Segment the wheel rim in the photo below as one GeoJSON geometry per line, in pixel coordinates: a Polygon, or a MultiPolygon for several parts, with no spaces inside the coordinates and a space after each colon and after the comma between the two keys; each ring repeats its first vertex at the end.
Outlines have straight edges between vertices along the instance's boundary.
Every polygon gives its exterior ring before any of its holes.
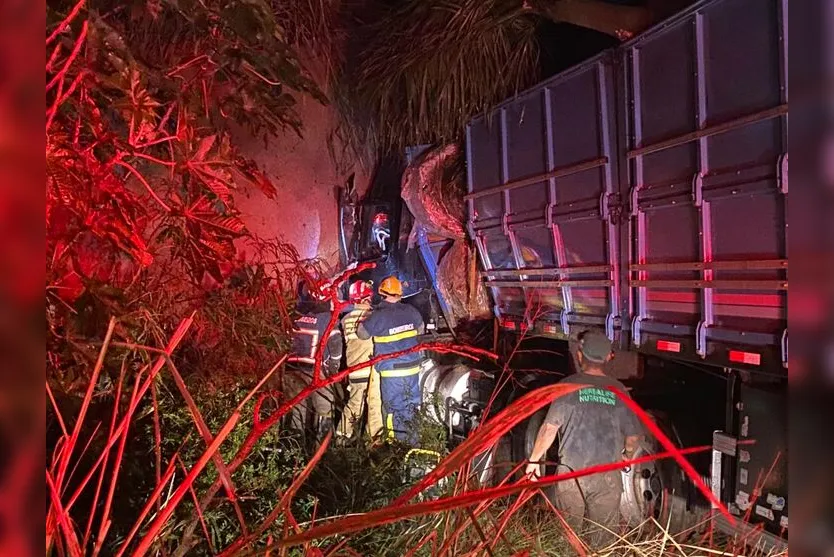
{"type": "MultiPolygon", "coordinates": [[[[624,517],[631,523],[638,523],[650,517],[660,519],[662,512],[664,500],[664,489],[661,474],[655,462],[649,462],[636,465],[622,472],[623,486],[623,494],[621,504],[621,510],[624,517]]],[[[641,448],[635,453],[634,458],[651,454],[641,448]]]]}
{"type": "MultiPolygon", "coordinates": [[[[665,485],[660,461],[652,461],[637,465],[629,471],[622,474],[624,491],[621,503],[621,512],[628,522],[633,524],[642,522],[648,518],[654,518],[663,523],[668,512],[672,512],[668,507],[670,501],[666,494],[669,486],[665,485]]],[[[680,439],[673,427],[664,416],[650,409],[648,413],[659,427],[680,447],[680,439]]],[[[639,457],[656,453],[659,448],[656,443],[639,447],[634,456],[639,457]]],[[[644,432],[647,442],[651,438],[649,432],[644,432]]]]}

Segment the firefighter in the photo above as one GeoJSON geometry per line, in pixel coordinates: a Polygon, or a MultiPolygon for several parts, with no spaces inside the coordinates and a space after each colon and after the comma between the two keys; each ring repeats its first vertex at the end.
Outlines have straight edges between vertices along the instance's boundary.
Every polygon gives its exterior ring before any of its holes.
{"type": "MultiPolygon", "coordinates": [[[[343,411],[337,435],[346,438],[353,437],[355,425],[361,421],[364,412],[367,407],[366,431],[371,440],[378,436],[383,428],[379,381],[379,377],[376,370],[369,366],[350,373],[348,380],[348,401],[343,411]]],[[[348,367],[366,362],[373,356],[374,346],[372,339],[360,339],[357,335],[357,326],[371,313],[372,283],[365,281],[356,281],[349,288],[349,299],[353,307],[342,319],[342,327],[345,339],[346,363],[348,367]]]]}
{"type": "MultiPolygon", "coordinates": [[[[289,399],[311,384],[314,371],[315,357],[330,319],[332,305],[319,296],[312,293],[306,283],[301,282],[299,286],[297,309],[300,315],[294,324],[291,353],[292,364],[287,369],[284,382],[284,394],[289,399]]],[[[312,427],[316,432],[319,439],[332,428],[335,403],[339,397],[338,386],[332,386],[318,390],[293,410],[292,423],[295,428],[305,431],[311,427],[308,421],[312,418],[312,427]]],[[[338,372],[342,358],[343,344],[341,331],[337,325],[329,334],[324,345],[322,363],[322,378],[338,372]]]]}
{"type": "MultiPolygon", "coordinates": [[[[388,437],[394,437],[413,446],[417,445],[416,417],[421,399],[419,381],[419,374],[422,356],[418,351],[381,361],[375,367],[379,373],[383,413],[388,437]]],[[[382,281],[378,290],[383,300],[357,328],[357,336],[361,339],[374,338],[374,357],[389,354],[415,347],[418,343],[417,336],[423,332],[423,320],[417,309],[410,305],[402,302],[402,284],[396,276],[389,276],[382,281]]]]}
{"type": "MultiPolygon", "coordinates": [[[[581,384],[582,389],[553,401],[539,430],[530,455],[526,473],[536,479],[542,469],[541,462],[559,433],[558,473],[575,471],[632,457],[639,445],[642,429],[637,417],[608,387],[614,387],[626,394],[626,388],[622,383],[604,374],[604,366],[613,356],[611,343],[602,331],[588,330],[580,338],[576,356],[580,371],[559,381],[566,384],[581,384]]],[[[619,509],[622,490],[621,472],[616,470],[564,481],[557,484],[557,502],[569,524],[577,531],[582,526],[584,518],[615,533],[619,524],[619,509]]],[[[601,529],[591,541],[602,546],[612,539],[610,532],[601,529]]]]}

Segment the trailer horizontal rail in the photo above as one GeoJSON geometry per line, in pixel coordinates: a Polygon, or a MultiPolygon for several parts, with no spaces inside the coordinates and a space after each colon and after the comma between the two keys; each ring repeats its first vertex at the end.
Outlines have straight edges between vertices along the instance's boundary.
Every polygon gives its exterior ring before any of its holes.
{"type": "Polygon", "coordinates": [[[609,280],[591,280],[557,281],[528,281],[485,281],[486,286],[491,287],[540,288],[583,287],[608,287],[613,285],[613,281],[609,280]]]}
{"type": "Polygon", "coordinates": [[[608,163],[608,157],[600,157],[574,164],[561,167],[545,173],[539,174],[516,180],[464,195],[464,200],[471,200],[505,191],[539,183],[547,180],[566,176],[603,166],[608,163]]]}
{"type": "Polygon", "coordinates": [[[538,276],[556,274],[566,275],[573,274],[587,274],[607,272],[612,271],[612,266],[608,265],[593,265],[591,266],[561,267],[539,268],[512,269],[506,270],[495,270],[480,272],[481,276],[495,276],[499,277],[524,275],[529,276],[538,276]]]}
{"type": "Polygon", "coordinates": [[[710,288],[714,289],[737,290],[788,290],[788,282],[779,280],[633,280],[628,282],[630,287],[663,288],[702,289],[710,288]]]}
{"type": "Polygon", "coordinates": [[[773,260],[750,260],[728,261],[698,262],[656,263],[633,264],[629,265],[629,271],[686,271],[691,270],[695,271],[700,270],[757,270],[788,269],[788,259],[775,259],[773,260]]]}
{"type": "Polygon", "coordinates": [[[788,104],[782,104],[775,107],[765,110],[752,113],[721,123],[706,127],[702,129],[671,138],[632,150],[627,153],[627,158],[631,159],[685,144],[700,139],[734,130],[746,126],[782,116],[788,113],[788,104]]]}

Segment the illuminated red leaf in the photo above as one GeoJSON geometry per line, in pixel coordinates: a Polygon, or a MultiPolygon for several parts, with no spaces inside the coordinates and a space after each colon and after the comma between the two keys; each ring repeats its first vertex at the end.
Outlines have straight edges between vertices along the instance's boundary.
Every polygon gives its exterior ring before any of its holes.
{"type": "Polygon", "coordinates": [[[70,271],[53,284],[53,291],[64,301],[68,303],[73,303],[84,291],[84,286],[80,276],[74,271],[70,271]]]}
{"type": "Polygon", "coordinates": [[[216,241],[204,239],[200,239],[200,243],[211,250],[219,256],[229,259],[233,258],[235,254],[235,249],[233,243],[226,241],[216,241]]]}
{"type": "Polygon", "coordinates": [[[200,219],[202,222],[219,229],[232,235],[241,235],[246,229],[246,227],[242,220],[236,217],[219,217],[215,216],[208,219],[200,219]]]}
{"type": "Polygon", "coordinates": [[[194,154],[192,160],[197,161],[204,161],[208,153],[211,149],[214,144],[217,137],[215,134],[205,137],[201,140],[197,149],[194,154]]]}

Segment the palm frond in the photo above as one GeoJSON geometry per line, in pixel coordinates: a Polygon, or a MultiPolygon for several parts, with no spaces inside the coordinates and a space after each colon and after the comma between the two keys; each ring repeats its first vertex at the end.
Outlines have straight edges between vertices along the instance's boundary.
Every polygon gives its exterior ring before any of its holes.
{"type": "Polygon", "coordinates": [[[538,50],[535,35],[535,18],[524,13],[521,3],[510,0],[405,0],[397,3],[372,2],[373,9],[367,9],[368,1],[363,4],[365,21],[356,21],[348,33],[344,59],[331,84],[330,97],[340,116],[339,138],[344,146],[363,158],[372,160],[379,153],[401,152],[406,145],[458,141],[467,121],[534,82],[537,76],[538,50]]]}

